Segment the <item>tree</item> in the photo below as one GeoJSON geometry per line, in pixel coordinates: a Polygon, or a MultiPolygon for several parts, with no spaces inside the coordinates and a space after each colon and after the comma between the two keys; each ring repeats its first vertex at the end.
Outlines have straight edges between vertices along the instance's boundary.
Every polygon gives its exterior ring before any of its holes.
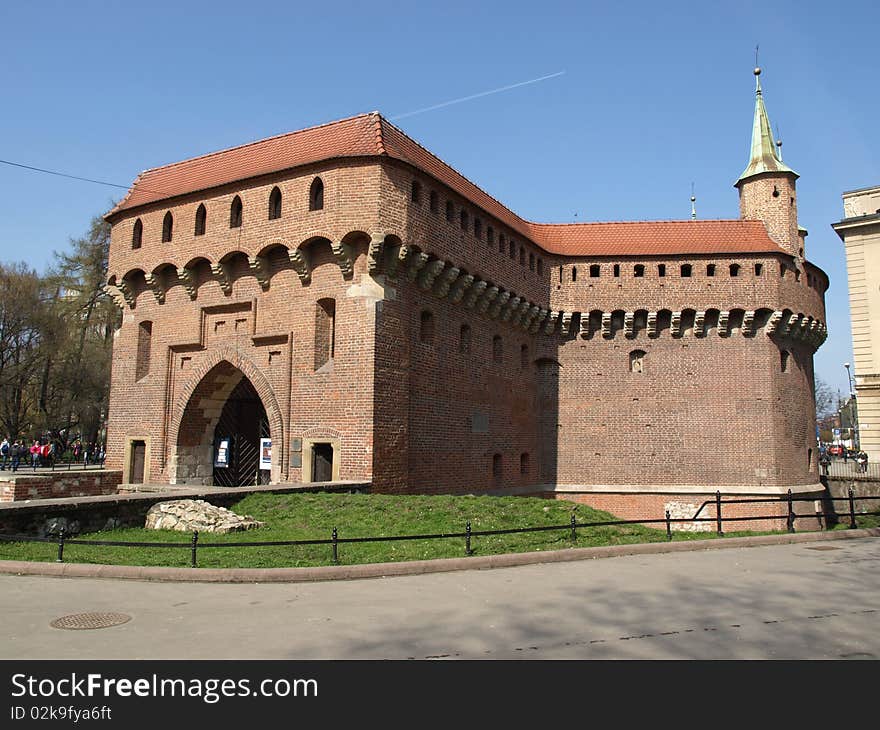
{"type": "Polygon", "coordinates": [[[46,429],[58,435],[64,446],[75,428],[86,442],[97,442],[103,419],[106,415],[109,389],[112,334],[118,322],[118,310],[104,288],[109,251],[110,227],[101,217],[94,217],[85,236],[71,240],[69,252],[55,253],[55,261],[46,278],[46,287],[53,293],[51,299],[52,321],[45,334],[45,340],[52,350],[46,352],[42,371],[39,406],[46,429]]]}
{"type": "Polygon", "coordinates": [[[814,380],[816,408],[816,415],[817,419],[821,420],[837,412],[838,408],[838,397],[830,385],[817,376],[814,380]]]}

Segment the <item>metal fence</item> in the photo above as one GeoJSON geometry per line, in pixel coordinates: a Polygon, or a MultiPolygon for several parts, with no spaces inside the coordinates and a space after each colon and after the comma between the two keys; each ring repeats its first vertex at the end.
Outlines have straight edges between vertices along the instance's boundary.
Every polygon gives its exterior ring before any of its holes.
{"type": "Polygon", "coordinates": [[[850,458],[845,461],[841,458],[837,459],[833,459],[829,465],[826,472],[825,468],[820,465],[820,473],[831,477],[844,478],[857,478],[880,479],[880,463],[866,463],[863,469],[855,460],[850,458]]]}
{"type": "Polygon", "coordinates": [[[46,460],[41,459],[35,464],[29,454],[27,459],[21,458],[15,467],[10,456],[4,460],[0,460],[0,474],[7,472],[14,474],[36,474],[53,473],[57,471],[65,471],[95,469],[104,469],[104,459],[96,460],[74,459],[72,456],[46,460]]]}
{"type": "MultiPolygon", "coordinates": [[[[779,499],[765,498],[725,499],[717,492],[714,500],[705,500],[691,518],[672,518],[668,509],[663,518],[577,522],[573,513],[568,524],[487,530],[473,530],[470,521],[466,522],[464,531],[413,535],[356,537],[342,538],[335,526],[329,539],[278,541],[200,542],[199,531],[193,531],[188,542],[136,542],[74,539],[68,537],[63,527],[57,536],[40,537],[16,534],[0,534],[0,542],[44,542],[57,544],[57,562],[63,562],[65,545],[72,544],[94,546],[170,549],[189,549],[191,567],[196,569],[198,549],[227,548],[246,548],[326,545],[332,550],[332,563],[339,564],[339,546],[358,543],[454,539],[464,540],[464,554],[469,556],[474,553],[472,546],[474,538],[511,534],[556,531],[568,531],[571,543],[577,543],[578,531],[598,527],[633,525],[664,525],[668,542],[673,539],[672,525],[686,523],[714,523],[716,534],[723,538],[725,524],[785,519],[787,532],[794,533],[797,519],[816,519],[816,514],[795,514],[794,505],[801,502],[816,503],[815,498],[795,498],[790,489],[785,499],[786,514],[735,516],[724,516],[724,505],[765,504],[779,504],[779,499]],[[700,517],[708,506],[715,506],[715,516],[700,517]]],[[[856,529],[858,516],[880,516],[880,510],[856,510],[856,503],[880,498],[880,493],[857,497],[850,488],[847,498],[822,497],[824,503],[845,502],[847,507],[842,516],[849,521],[848,529],[856,529]]]]}

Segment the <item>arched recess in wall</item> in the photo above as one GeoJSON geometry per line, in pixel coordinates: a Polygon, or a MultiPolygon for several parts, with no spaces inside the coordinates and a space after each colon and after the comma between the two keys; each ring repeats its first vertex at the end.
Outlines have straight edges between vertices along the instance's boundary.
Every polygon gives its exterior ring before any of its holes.
{"type": "Polygon", "coordinates": [[[667,309],[660,309],[657,313],[657,323],[656,327],[658,336],[664,332],[670,330],[671,326],[672,314],[671,310],[667,309]]]}
{"type": "Polygon", "coordinates": [[[146,320],[139,323],[137,333],[137,339],[135,363],[135,381],[140,381],[149,374],[152,344],[153,321],[146,320]]]}
{"type": "Polygon", "coordinates": [[[235,291],[235,283],[244,276],[253,276],[253,272],[250,269],[248,255],[242,251],[238,250],[234,250],[226,253],[220,258],[219,263],[223,265],[229,277],[232,288],[231,294],[235,291]]]}
{"type": "Polygon", "coordinates": [[[242,227],[243,213],[243,206],[241,198],[237,195],[233,199],[230,206],[229,229],[242,227]]]}
{"type": "Polygon", "coordinates": [[[645,309],[637,309],[634,313],[633,328],[634,336],[637,336],[647,329],[648,316],[649,312],[645,309]]]}
{"type": "Polygon", "coordinates": [[[735,308],[730,310],[728,322],[728,331],[729,335],[739,335],[742,330],[745,311],[740,308],[735,308]]]}
{"type": "Polygon", "coordinates": [[[315,312],[314,343],[314,370],[318,372],[328,368],[334,361],[336,345],[336,300],[332,298],[323,298],[316,301],[315,312]]]}
{"type": "Polygon", "coordinates": [[[718,309],[711,308],[713,309],[707,309],[705,313],[704,326],[704,332],[707,337],[714,333],[717,334],[720,312],[718,309]]]}
{"type": "Polygon", "coordinates": [[[682,310],[681,315],[681,322],[680,326],[681,330],[681,336],[693,336],[694,332],[694,327],[696,312],[694,309],[687,308],[682,310]]]}
{"type": "Polygon", "coordinates": [[[315,177],[310,185],[309,198],[309,210],[311,211],[324,210],[324,196],[325,190],[323,180],[319,177],[315,177]]]}
{"type": "MultiPolygon", "coordinates": [[[[175,390],[174,405],[163,450],[162,465],[170,464],[169,477],[176,483],[178,461],[178,448],[184,416],[196,390],[203,383],[208,385],[207,390],[219,401],[224,401],[240,378],[235,379],[234,370],[240,371],[252,384],[266,412],[271,437],[273,441],[271,479],[273,483],[280,481],[284,462],[285,445],[282,415],[271,384],[253,362],[239,351],[230,347],[221,347],[208,352],[203,362],[183,386],[175,390]],[[215,377],[225,373],[222,383],[215,377]]],[[[193,430],[189,430],[186,439],[193,444],[200,439],[203,443],[208,429],[213,429],[216,422],[216,415],[213,421],[203,425],[193,430]]],[[[203,455],[210,452],[210,446],[202,443],[203,455]]]]}
{"type": "Polygon", "coordinates": [[[307,261],[312,273],[312,279],[314,279],[315,274],[325,267],[332,267],[340,277],[338,264],[332,249],[330,236],[323,233],[315,233],[306,238],[296,247],[307,261]]]}
{"type": "Polygon", "coordinates": [[[192,259],[185,264],[184,270],[189,271],[192,278],[192,283],[197,293],[201,286],[208,282],[213,281],[213,274],[211,268],[211,263],[207,258],[199,256],[192,259]]]}
{"type": "Polygon", "coordinates": [[[256,255],[267,262],[269,269],[270,277],[282,271],[292,268],[289,256],[289,248],[285,243],[277,241],[264,246],[256,255]]]}
{"type": "Polygon", "coordinates": [[[121,279],[131,290],[134,298],[135,307],[141,295],[148,289],[144,271],[139,268],[129,270],[121,279]]]}

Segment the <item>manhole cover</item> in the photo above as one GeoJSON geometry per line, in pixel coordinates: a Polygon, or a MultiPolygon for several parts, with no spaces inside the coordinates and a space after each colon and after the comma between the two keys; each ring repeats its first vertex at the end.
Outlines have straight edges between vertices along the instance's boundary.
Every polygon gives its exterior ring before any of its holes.
{"type": "Polygon", "coordinates": [[[819,551],[826,551],[839,550],[842,548],[831,546],[815,546],[809,547],[807,549],[819,551]]]}
{"type": "Polygon", "coordinates": [[[131,616],[121,613],[113,613],[91,612],[64,616],[54,620],[49,624],[54,628],[74,630],[87,630],[105,628],[123,624],[131,620],[131,616]]]}

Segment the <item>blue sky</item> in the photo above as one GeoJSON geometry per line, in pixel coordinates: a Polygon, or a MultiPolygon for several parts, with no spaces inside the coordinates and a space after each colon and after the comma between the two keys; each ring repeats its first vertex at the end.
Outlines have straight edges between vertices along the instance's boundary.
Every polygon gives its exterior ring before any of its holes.
{"type": "MultiPolygon", "coordinates": [[[[559,77],[401,119],[400,128],[522,216],[544,222],[689,218],[691,183],[695,183],[699,218],[737,218],[739,201],[732,185],[747,163],[754,98],[754,46],[759,43],[763,86],[770,119],[781,133],[785,162],[798,172],[800,223],[809,230],[806,255],[832,278],[827,298],[828,339],[815,357],[817,375],[845,393],[848,389],[843,363],[852,359],[844,249],[830,225],[842,217],[842,191],[880,184],[876,39],[880,18],[876,3],[754,2],[509,2],[237,3],[169,1],[3,3],[0,12],[4,41],[0,48],[0,158],[127,186],[142,169],[375,109],[389,117],[564,70],[559,77]]],[[[0,165],[0,255],[5,263],[22,259],[42,271],[69,237],[84,233],[91,216],[105,212],[125,191],[0,165]]]]}

